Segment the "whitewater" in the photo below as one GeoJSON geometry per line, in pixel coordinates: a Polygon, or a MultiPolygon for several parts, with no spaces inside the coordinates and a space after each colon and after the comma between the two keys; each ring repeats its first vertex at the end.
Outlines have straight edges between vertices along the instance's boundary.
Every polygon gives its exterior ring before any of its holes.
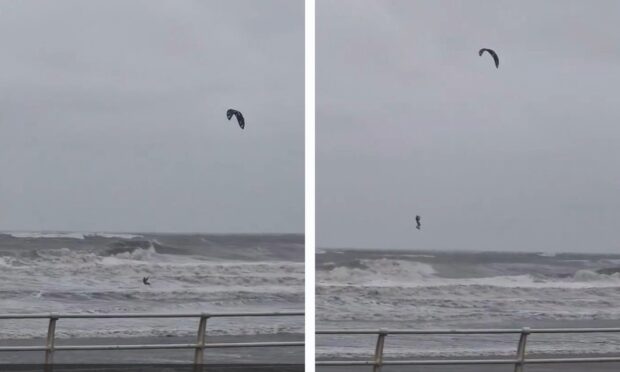
{"type": "MultiPolygon", "coordinates": [[[[142,313],[146,312],[169,313],[233,312],[246,311],[282,311],[303,309],[303,256],[303,235],[286,234],[248,235],[72,233],[59,232],[47,233],[8,232],[0,234],[0,313],[142,313]],[[151,286],[143,285],[142,278],[148,276],[151,286]]],[[[140,320],[130,319],[67,320],[58,326],[56,334],[59,338],[82,337],[126,337],[195,336],[196,328],[195,320],[154,319],[140,320]]],[[[303,320],[285,318],[266,322],[262,319],[216,319],[208,325],[211,335],[241,335],[298,333],[303,332],[303,320]]],[[[47,331],[45,321],[28,321],[2,320],[0,324],[0,339],[19,339],[44,337],[47,331]]]]}
{"type": "MultiPolygon", "coordinates": [[[[620,323],[620,255],[475,252],[424,252],[341,250],[322,249],[317,256],[317,328],[390,328],[394,329],[449,328],[591,327],[618,327],[620,323]]],[[[385,350],[388,357],[422,357],[514,355],[516,345],[515,336],[390,336],[389,345],[385,350]]],[[[528,349],[532,352],[566,354],[620,351],[620,337],[608,334],[593,335],[537,335],[528,340],[528,349]]],[[[374,337],[319,336],[317,340],[317,354],[322,357],[347,358],[373,355],[374,337]]]]}

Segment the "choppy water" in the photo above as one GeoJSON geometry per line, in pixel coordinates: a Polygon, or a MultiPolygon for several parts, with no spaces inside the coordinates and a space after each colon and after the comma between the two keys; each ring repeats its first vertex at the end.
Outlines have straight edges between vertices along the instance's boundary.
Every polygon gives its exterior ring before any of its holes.
{"type": "MultiPolygon", "coordinates": [[[[90,313],[174,312],[275,311],[303,309],[304,298],[303,275],[303,235],[199,235],[40,233],[0,233],[0,313],[47,313],[51,312],[90,313]],[[141,279],[150,276],[151,286],[144,286],[141,279]]],[[[57,333],[59,337],[103,337],[195,335],[197,320],[152,320],[69,320],[59,323],[57,333]]],[[[209,325],[210,334],[245,334],[302,332],[303,319],[212,320],[209,325]]],[[[46,331],[44,322],[0,320],[0,338],[42,337],[46,331]]]]}
{"type": "MultiPolygon", "coordinates": [[[[317,328],[492,328],[608,326],[620,327],[620,255],[593,255],[526,253],[457,253],[378,251],[348,251],[324,250],[317,255],[317,328]]],[[[518,336],[478,336],[474,337],[432,336],[391,336],[385,349],[388,356],[438,356],[447,355],[514,354],[518,336]]],[[[538,335],[532,336],[529,342],[529,351],[561,353],[594,352],[620,352],[620,337],[607,334],[586,336],[538,335]]],[[[358,336],[354,338],[319,336],[317,352],[322,357],[371,355],[375,338],[358,336]]]]}

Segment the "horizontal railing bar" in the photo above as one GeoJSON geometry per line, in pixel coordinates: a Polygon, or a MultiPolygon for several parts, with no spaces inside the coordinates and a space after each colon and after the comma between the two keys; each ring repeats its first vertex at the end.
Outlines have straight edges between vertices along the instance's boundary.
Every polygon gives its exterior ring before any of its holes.
{"type": "Polygon", "coordinates": [[[515,359],[492,359],[470,360],[471,359],[456,360],[452,359],[453,360],[396,360],[392,361],[388,360],[384,360],[383,363],[385,365],[451,365],[492,364],[514,364],[519,361],[515,359]]]}
{"type": "MultiPolygon", "coordinates": [[[[383,334],[416,334],[420,335],[447,334],[521,334],[524,329],[371,329],[343,330],[327,329],[325,330],[317,330],[315,334],[322,335],[336,335],[383,334]]],[[[543,328],[539,329],[528,329],[529,333],[607,333],[620,333],[620,328],[543,328]]]]}
{"type": "Polygon", "coordinates": [[[373,361],[317,361],[316,360],[315,365],[320,366],[349,366],[368,365],[373,365],[377,364],[373,361]]]}
{"type": "MultiPolygon", "coordinates": [[[[384,360],[381,365],[473,365],[496,364],[514,364],[520,361],[513,359],[466,359],[462,360],[454,359],[446,359],[444,360],[384,360]]],[[[620,362],[620,357],[585,357],[583,358],[545,358],[525,359],[523,364],[552,364],[575,363],[604,362],[620,362]]],[[[317,361],[316,366],[345,366],[368,365],[374,365],[375,361],[317,361]]]]}
{"type": "Polygon", "coordinates": [[[600,362],[620,362],[620,357],[585,357],[581,358],[554,358],[548,359],[544,358],[526,359],[526,364],[541,364],[564,363],[577,363],[600,362]]]}
{"type": "Polygon", "coordinates": [[[253,342],[243,343],[209,343],[204,345],[204,348],[224,348],[247,347],[284,347],[295,346],[293,347],[301,346],[305,346],[305,343],[302,341],[298,342],[259,342],[251,343],[253,342]]]}
{"type": "Polygon", "coordinates": [[[249,312],[243,313],[245,312],[233,313],[216,313],[208,314],[210,313],[204,314],[210,317],[246,317],[259,316],[257,317],[264,316],[304,316],[305,312],[293,311],[291,312],[282,312],[262,313],[258,312],[254,313],[249,312]]]}
{"type": "Polygon", "coordinates": [[[47,346],[0,346],[0,352],[19,351],[43,351],[47,350],[47,346]]]}
{"type": "Polygon", "coordinates": [[[32,314],[0,314],[0,319],[47,319],[51,318],[66,319],[91,318],[186,318],[209,317],[248,317],[293,316],[303,316],[305,312],[295,311],[288,312],[246,312],[224,313],[183,313],[179,314],[171,313],[149,313],[117,314],[113,313],[109,314],[64,314],[60,313],[32,314]]]}
{"type": "MultiPolygon", "coordinates": [[[[133,350],[164,349],[194,349],[201,346],[197,344],[150,344],[146,345],[78,345],[56,346],[54,350],[71,350],[75,351],[84,350],[133,350]]],[[[246,343],[209,343],[204,345],[204,348],[226,348],[249,347],[265,347],[288,346],[304,346],[303,342],[250,342],[246,343]]]]}
{"type": "Polygon", "coordinates": [[[63,350],[68,351],[75,351],[102,350],[139,350],[162,349],[191,349],[196,348],[197,344],[146,344],[142,345],[62,345],[64,346],[59,345],[54,347],[54,351],[59,351],[63,350]]]}
{"type": "MultiPolygon", "coordinates": [[[[468,359],[462,360],[447,359],[445,360],[383,360],[381,364],[384,365],[454,365],[477,364],[514,364],[519,361],[512,359],[488,359],[472,360],[468,359]]],[[[374,365],[375,361],[317,361],[315,365],[322,366],[343,366],[366,365],[374,365]]]]}
{"type": "Polygon", "coordinates": [[[404,329],[400,330],[390,329],[375,330],[367,329],[362,329],[358,330],[317,330],[315,334],[336,334],[347,335],[370,334],[419,334],[423,335],[432,334],[506,334],[521,333],[521,330],[511,329],[456,329],[452,330],[448,329],[431,329],[427,330],[419,329],[404,329]]]}
{"type": "Polygon", "coordinates": [[[54,353],[58,351],[64,351],[143,350],[188,349],[194,350],[194,364],[202,364],[204,350],[208,348],[235,348],[258,347],[302,347],[306,345],[303,341],[287,342],[243,342],[221,343],[205,343],[205,327],[208,318],[221,317],[272,317],[305,316],[304,311],[276,311],[272,312],[236,312],[196,313],[139,313],[83,314],[50,313],[40,314],[0,314],[0,320],[7,319],[17,320],[34,319],[44,319],[49,320],[49,324],[45,346],[0,346],[0,352],[6,352],[45,351],[45,365],[49,366],[53,364],[54,353]],[[200,319],[197,343],[174,344],[168,343],[158,344],[108,345],[55,345],[54,341],[56,321],[60,319],[111,319],[109,318],[130,319],[159,318],[196,318],[200,319]]]}
{"type": "Polygon", "coordinates": [[[613,333],[620,332],[620,328],[565,328],[567,329],[559,328],[549,328],[545,329],[530,329],[529,332],[532,333],[613,333]]]}
{"type": "MultiPolygon", "coordinates": [[[[445,335],[506,334],[520,334],[521,336],[535,333],[542,334],[569,334],[592,333],[620,333],[620,328],[542,328],[538,329],[522,328],[520,329],[325,329],[316,331],[316,335],[377,335],[382,338],[388,335],[445,335]]],[[[521,356],[517,359],[442,359],[420,360],[381,360],[379,365],[474,365],[507,364],[513,365],[530,364],[552,364],[575,363],[620,362],[620,356],[604,357],[582,357],[560,358],[525,358],[521,356]]],[[[316,366],[359,366],[364,365],[377,366],[378,361],[358,360],[318,360],[316,366]]]]}
{"type": "MultiPolygon", "coordinates": [[[[66,350],[76,351],[85,350],[138,350],[161,349],[195,349],[201,345],[196,344],[137,344],[133,345],[59,345],[54,347],[55,351],[66,350]]],[[[304,342],[248,342],[246,343],[209,343],[204,345],[204,348],[229,348],[252,347],[272,347],[305,346],[304,342]]],[[[0,351],[44,351],[48,349],[44,346],[11,346],[7,347],[0,347],[0,351]]]]}

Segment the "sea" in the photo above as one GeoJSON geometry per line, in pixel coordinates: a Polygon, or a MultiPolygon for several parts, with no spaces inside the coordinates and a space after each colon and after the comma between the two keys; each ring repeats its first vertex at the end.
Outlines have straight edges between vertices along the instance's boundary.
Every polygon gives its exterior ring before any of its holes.
{"type": "MultiPolygon", "coordinates": [[[[316,329],[400,329],[497,328],[620,327],[620,255],[553,253],[485,252],[445,252],[318,249],[316,263],[316,329]]],[[[387,337],[384,351],[386,359],[504,356],[515,356],[519,335],[392,335],[387,337]]],[[[528,337],[527,353],[565,355],[620,352],[620,334],[598,334],[549,335],[535,334],[528,337]]],[[[377,336],[347,336],[317,335],[317,359],[372,359],[377,336]]]]}
{"type": "MultiPolygon", "coordinates": [[[[304,310],[304,236],[297,234],[237,235],[233,234],[74,233],[62,232],[46,233],[0,232],[0,314],[52,313],[106,314],[113,313],[186,313],[280,311],[304,310]],[[142,284],[143,277],[149,277],[149,285],[142,284]]],[[[60,319],[55,332],[58,338],[155,337],[196,336],[197,319],[60,319]]],[[[217,318],[209,320],[207,330],[209,336],[269,335],[303,333],[303,317],[284,318],[217,318]]],[[[46,320],[0,320],[0,339],[18,340],[45,337],[47,330],[46,320]]]]}

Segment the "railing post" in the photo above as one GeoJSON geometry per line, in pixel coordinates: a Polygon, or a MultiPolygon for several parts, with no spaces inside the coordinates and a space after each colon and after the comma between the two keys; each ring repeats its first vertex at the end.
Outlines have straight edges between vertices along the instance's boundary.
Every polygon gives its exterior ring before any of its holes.
{"type": "Polygon", "coordinates": [[[49,320],[48,331],[46,341],[45,364],[47,370],[53,363],[54,352],[55,334],[56,323],[58,319],[58,317],[51,313],[49,320]]]}
{"type": "Polygon", "coordinates": [[[380,372],[382,368],[383,358],[383,351],[384,347],[385,339],[387,332],[383,330],[380,330],[378,334],[377,342],[375,351],[373,372],[380,372]]]}
{"type": "Polygon", "coordinates": [[[515,367],[514,372],[523,372],[524,368],[525,360],[525,353],[527,337],[530,333],[530,328],[524,327],[521,332],[521,333],[518,345],[517,354],[517,362],[515,363],[515,367]]]}
{"type": "Polygon", "coordinates": [[[194,366],[203,365],[204,349],[206,334],[206,327],[209,316],[205,314],[201,314],[197,335],[197,345],[195,351],[194,362],[194,366]]]}

